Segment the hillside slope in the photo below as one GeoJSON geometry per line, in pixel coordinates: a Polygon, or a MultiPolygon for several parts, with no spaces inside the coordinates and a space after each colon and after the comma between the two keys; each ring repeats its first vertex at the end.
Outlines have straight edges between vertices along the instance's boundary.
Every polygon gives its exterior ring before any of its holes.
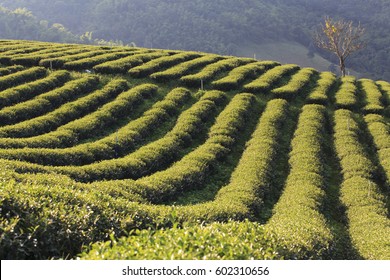
{"type": "Polygon", "coordinates": [[[82,253],[82,258],[217,259],[284,258],[303,259],[390,259],[390,221],[389,217],[390,167],[390,83],[348,76],[341,79],[330,73],[278,62],[196,52],[140,48],[88,46],[25,41],[0,40],[0,259],[26,259],[73,258],[82,253]],[[237,244],[233,236],[245,233],[245,241],[237,244]],[[150,236],[161,250],[150,249],[150,236]],[[199,240],[211,240],[207,251],[199,240]],[[190,240],[172,244],[166,240],[190,240]]]}

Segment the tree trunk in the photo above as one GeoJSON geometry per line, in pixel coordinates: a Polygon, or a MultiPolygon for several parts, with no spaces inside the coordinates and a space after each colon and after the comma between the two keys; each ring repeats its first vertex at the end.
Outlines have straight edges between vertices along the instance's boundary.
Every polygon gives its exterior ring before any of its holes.
{"type": "Polygon", "coordinates": [[[340,68],[340,69],[342,77],[345,77],[346,73],[345,64],[344,58],[340,57],[339,60],[340,66],[339,64],[340,68]]]}

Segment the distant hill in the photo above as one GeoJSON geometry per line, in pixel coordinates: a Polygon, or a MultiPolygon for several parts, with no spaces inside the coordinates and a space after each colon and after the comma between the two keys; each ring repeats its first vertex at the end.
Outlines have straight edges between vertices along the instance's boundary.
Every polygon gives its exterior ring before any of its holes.
{"type": "MultiPolygon", "coordinates": [[[[248,0],[240,1],[228,0],[208,1],[204,0],[184,1],[152,0],[90,0],[80,1],[76,0],[62,1],[38,0],[1,0],[0,5],[13,9],[26,6],[39,20],[45,20],[50,24],[59,23],[78,36],[91,31],[94,38],[100,38],[109,41],[121,41],[127,44],[134,42],[137,46],[160,48],[203,51],[229,55],[236,55],[249,46],[290,41],[293,46],[298,44],[306,48],[309,54],[314,52],[337,64],[335,58],[331,55],[314,48],[311,43],[311,34],[325,16],[340,17],[362,23],[367,30],[368,47],[351,58],[348,65],[363,76],[379,79],[390,80],[390,24],[388,18],[390,11],[390,2],[385,0],[370,1],[358,0],[347,0],[341,2],[337,0],[248,0]]],[[[288,52],[277,58],[284,63],[284,57],[288,56],[288,52]]],[[[28,36],[24,39],[36,39],[28,36]]]]}
{"type": "Polygon", "coordinates": [[[12,40],[0,40],[0,259],[50,259],[63,258],[112,259],[390,259],[390,187],[390,83],[351,76],[340,78],[331,73],[291,64],[201,52],[131,47],[96,46],[12,40]]]}

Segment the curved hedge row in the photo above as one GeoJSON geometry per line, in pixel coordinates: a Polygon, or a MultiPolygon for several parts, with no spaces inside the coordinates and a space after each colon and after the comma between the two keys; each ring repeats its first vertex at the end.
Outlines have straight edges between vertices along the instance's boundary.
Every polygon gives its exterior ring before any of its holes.
{"type": "Polygon", "coordinates": [[[14,87],[8,89],[1,92],[0,97],[0,109],[7,106],[11,106],[17,103],[25,101],[33,98],[38,95],[54,89],[57,87],[62,85],[69,80],[69,75],[62,71],[55,71],[50,74],[46,77],[32,82],[27,82],[21,85],[14,87]]]}
{"type": "Polygon", "coordinates": [[[384,97],[375,82],[371,80],[367,79],[360,79],[358,82],[364,94],[365,104],[366,104],[363,108],[363,112],[368,113],[377,113],[379,114],[383,112],[384,108],[383,102],[381,101],[385,98],[384,97]]]}
{"type": "Polygon", "coordinates": [[[169,55],[169,52],[147,50],[145,49],[138,52],[134,52],[134,54],[115,60],[105,62],[97,65],[92,68],[97,72],[106,74],[110,74],[125,73],[131,68],[160,57],[169,55]]]}
{"type": "Polygon", "coordinates": [[[338,84],[336,76],[333,73],[329,72],[322,72],[321,74],[320,72],[320,77],[315,88],[311,91],[307,99],[308,103],[315,103],[323,105],[327,105],[329,101],[329,97],[330,91],[336,84],[338,84]]]}
{"type": "MultiPolygon", "coordinates": [[[[187,146],[196,135],[200,133],[207,119],[211,117],[216,109],[216,103],[207,99],[201,99],[187,110],[180,115],[173,129],[164,136],[157,140],[141,147],[137,150],[121,158],[106,160],[83,166],[75,167],[71,166],[57,167],[53,169],[58,173],[65,174],[78,181],[89,181],[121,179],[136,179],[145,176],[162,169],[177,159],[179,151],[187,146]]],[[[224,98],[224,94],[220,93],[220,99],[224,98]]]]}
{"type": "Polygon", "coordinates": [[[374,180],[376,171],[374,165],[368,157],[359,139],[360,128],[352,112],[344,109],[340,109],[335,112],[334,123],[335,121],[335,146],[341,165],[343,177],[343,181],[341,187],[341,200],[347,208],[347,215],[349,223],[349,230],[353,245],[355,246],[361,256],[366,259],[390,259],[390,252],[389,248],[390,240],[390,221],[388,217],[388,210],[385,203],[385,199],[381,193],[378,185],[374,180]]]}
{"type": "Polygon", "coordinates": [[[279,200],[273,209],[273,214],[267,225],[272,230],[280,237],[294,259],[323,258],[329,257],[333,242],[333,236],[321,211],[325,196],[324,188],[325,186],[325,177],[324,145],[323,136],[325,133],[324,125],[326,114],[324,106],[311,104],[304,106],[300,115],[297,128],[292,141],[292,148],[289,161],[290,165],[290,172],[288,176],[284,190],[279,200]]]}
{"type": "Polygon", "coordinates": [[[181,53],[174,54],[170,56],[164,56],[145,63],[141,65],[131,68],[128,72],[130,75],[136,78],[140,78],[145,77],[153,73],[153,72],[162,71],[162,69],[173,66],[178,64],[201,56],[199,53],[193,52],[183,52],[181,53]]]}
{"type": "Polygon", "coordinates": [[[358,102],[357,93],[356,78],[352,76],[346,76],[342,78],[341,79],[341,84],[338,90],[335,94],[335,104],[336,108],[349,109],[351,110],[358,109],[358,102]]]}
{"type": "Polygon", "coordinates": [[[181,63],[165,70],[151,74],[150,77],[160,82],[166,82],[173,79],[178,79],[178,78],[187,74],[192,70],[206,65],[216,61],[222,59],[223,57],[215,55],[203,55],[203,56],[187,61],[181,63]]]}
{"type": "Polygon", "coordinates": [[[190,95],[189,90],[182,88],[177,88],[168,93],[164,100],[155,103],[150,110],[146,111],[141,117],[130,122],[115,132],[94,142],[81,144],[67,148],[60,149],[38,148],[6,149],[0,150],[0,157],[10,159],[16,159],[43,165],[61,166],[68,165],[80,165],[89,164],[97,161],[115,157],[121,155],[134,149],[136,144],[145,139],[147,135],[159,126],[171,116],[176,114],[179,108],[189,99],[190,95]]]}
{"type": "Polygon", "coordinates": [[[8,75],[22,70],[24,69],[24,67],[20,65],[12,65],[14,66],[2,67],[0,69],[0,76],[8,75]]]}
{"type": "Polygon", "coordinates": [[[373,138],[379,158],[382,167],[386,174],[387,183],[390,187],[390,129],[389,125],[384,118],[385,117],[375,114],[367,114],[364,118],[370,132],[373,138]]]}
{"type": "Polygon", "coordinates": [[[277,88],[271,90],[271,93],[275,95],[276,97],[281,98],[285,98],[289,100],[294,99],[295,95],[301,93],[302,89],[313,79],[314,75],[318,73],[315,69],[311,68],[303,68],[293,75],[287,84],[277,88]]]}
{"type": "MultiPolygon", "coordinates": [[[[0,128],[0,136],[10,138],[14,137],[19,138],[32,137],[46,132],[50,132],[58,126],[66,122],[70,119],[78,116],[84,112],[79,109],[85,109],[87,104],[90,109],[94,105],[95,107],[99,106],[99,102],[103,100],[97,98],[104,94],[107,95],[110,91],[100,91],[93,94],[82,97],[72,102],[66,103],[58,108],[44,115],[11,125],[5,126],[0,128]]],[[[99,81],[96,76],[89,76],[84,79],[84,83],[81,90],[85,93],[92,90],[97,86],[99,81]]],[[[15,142],[15,146],[18,146],[17,141],[24,141],[27,139],[8,139],[15,142]]],[[[0,144],[3,140],[7,142],[7,139],[0,139],[0,144]]]]}
{"type": "Polygon", "coordinates": [[[230,58],[226,58],[210,64],[205,67],[197,73],[183,76],[180,79],[181,82],[189,86],[193,86],[200,85],[200,81],[207,82],[214,78],[218,74],[223,71],[229,70],[234,68],[249,61],[253,61],[250,59],[230,58]]]}
{"type": "Polygon", "coordinates": [[[106,53],[106,50],[100,49],[95,50],[95,49],[88,48],[86,49],[81,49],[79,53],[62,56],[53,58],[49,58],[40,60],[39,65],[45,67],[50,68],[48,67],[57,68],[62,68],[65,63],[67,62],[74,61],[79,59],[88,58],[106,53]]]}
{"type": "Polygon", "coordinates": [[[47,75],[47,71],[45,68],[39,67],[32,67],[34,68],[30,68],[26,69],[0,77],[0,91],[2,91],[8,88],[17,86],[18,85],[23,84],[27,82],[37,80],[37,79],[45,77],[47,75]]]}
{"type": "Polygon", "coordinates": [[[277,66],[267,71],[258,78],[251,82],[245,85],[244,84],[244,89],[249,91],[252,92],[257,92],[266,91],[268,90],[279,81],[284,77],[297,71],[300,69],[298,65],[292,64],[284,64],[286,65],[277,66]]]}

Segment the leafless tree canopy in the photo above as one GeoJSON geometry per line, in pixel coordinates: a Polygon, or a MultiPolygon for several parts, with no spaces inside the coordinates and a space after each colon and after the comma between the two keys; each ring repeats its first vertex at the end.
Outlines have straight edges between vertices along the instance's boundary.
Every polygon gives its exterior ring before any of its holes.
{"type": "Polygon", "coordinates": [[[340,69],[343,76],[345,76],[345,62],[348,57],[354,52],[358,51],[366,46],[366,42],[362,38],[365,32],[365,28],[361,27],[360,23],[356,26],[354,26],[352,21],[336,20],[326,17],[324,24],[322,24],[320,28],[314,35],[314,41],[317,46],[322,49],[326,50],[335,54],[339,59],[340,69]]]}

